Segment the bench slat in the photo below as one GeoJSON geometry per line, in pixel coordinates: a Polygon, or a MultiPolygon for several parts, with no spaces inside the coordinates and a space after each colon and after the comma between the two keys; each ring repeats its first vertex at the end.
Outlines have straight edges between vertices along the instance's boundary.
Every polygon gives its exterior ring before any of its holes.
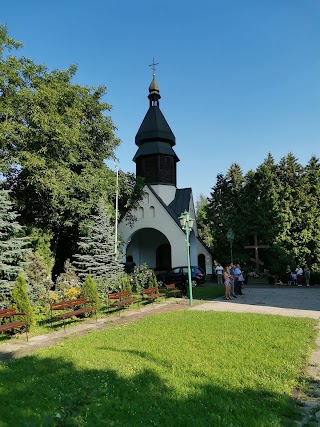
{"type": "Polygon", "coordinates": [[[154,288],[150,288],[144,289],[142,293],[144,297],[145,300],[149,300],[154,301],[159,298],[161,297],[165,297],[167,295],[163,293],[159,293],[159,289],[155,287],[154,288]]]}
{"type": "Polygon", "coordinates": [[[176,288],[174,284],[169,284],[164,286],[166,286],[166,293],[168,294],[172,293],[170,294],[176,294],[181,293],[182,295],[182,290],[176,288]]]}
{"type": "Polygon", "coordinates": [[[88,302],[87,300],[88,299],[84,297],[73,300],[63,301],[55,303],[50,304],[51,311],[52,310],[61,310],[78,305],[82,305],[88,302]]]}
{"type": "Polygon", "coordinates": [[[1,309],[0,312],[0,318],[4,318],[13,316],[17,314],[16,312],[16,308],[10,308],[8,309],[1,309]]]}
{"type": "Polygon", "coordinates": [[[24,326],[26,326],[29,324],[26,322],[11,322],[11,323],[0,325],[0,332],[8,330],[13,329],[24,326]]]}
{"type": "Polygon", "coordinates": [[[84,308],[72,311],[73,312],[64,313],[54,316],[53,319],[65,319],[79,314],[83,314],[89,312],[91,312],[96,310],[96,308],[92,307],[87,307],[89,308],[84,308]]]}
{"type": "MultiPolygon", "coordinates": [[[[139,304],[139,300],[135,298],[133,298],[131,294],[131,290],[124,290],[126,291],[117,292],[110,294],[108,294],[108,300],[117,300],[109,303],[109,307],[123,307],[127,308],[130,304],[138,302],[139,304]]],[[[119,310],[119,314],[120,316],[120,312],[119,310]]]]}
{"type": "Polygon", "coordinates": [[[112,306],[116,306],[127,305],[133,303],[137,301],[136,299],[132,298],[133,299],[123,300],[117,301],[110,304],[112,306]]]}

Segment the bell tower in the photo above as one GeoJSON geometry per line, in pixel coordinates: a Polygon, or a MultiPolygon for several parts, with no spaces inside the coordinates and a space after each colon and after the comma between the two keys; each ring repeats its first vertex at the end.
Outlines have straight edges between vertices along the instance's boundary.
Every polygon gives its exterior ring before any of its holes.
{"type": "Polygon", "coordinates": [[[136,175],[144,178],[146,184],[155,185],[167,185],[176,187],[177,183],[176,176],[176,164],[179,160],[172,147],[175,145],[175,137],[168,124],[159,107],[160,93],[159,87],[155,78],[155,65],[153,61],[153,78],[149,87],[149,108],[135,137],[135,144],[139,147],[133,159],[136,164],[136,175]]]}

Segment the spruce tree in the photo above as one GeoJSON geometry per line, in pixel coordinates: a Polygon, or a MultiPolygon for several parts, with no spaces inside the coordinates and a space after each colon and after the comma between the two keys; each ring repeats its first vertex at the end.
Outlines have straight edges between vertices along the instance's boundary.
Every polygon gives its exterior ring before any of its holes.
{"type": "MultiPolygon", "coordinates": [[[[243,245],[252,245],[253,241],[253,236],[256,234],[258,238],[258,243],[271,245],[267,250],[259,249],[259,257],[264,263],[264,268],[268,269],[271,267],[282,270],[282,248],[274,244],[276,239],[282,228],[282,217],[280,213],[281,206],[280,199],[280,192],[281,184],[276,174],[277,167],[270,152],[267,157],[261,165],[254,171],[249,171],[246,176],[242,200],[243,208],[243,226],[245,230],[243,245]]],[[[253,249],[251,252],[247,249],[245,249],[248,258],[253,255],[253,249]]],[[[253,266],[252,261],[248,260],[248,265],[253,266]]]]}
{"type": "Polygon", "coordinates": [[[309,251],[305,258],[306,263],[310,266],[312,264],[314,270],[320,271],[320,214],[319,216],[320,208],[320,164],[319,160],[316,156],[312,156],[304,170],[304,187],[307,200],[304,212],[304,225],[305,229],[303,237],[305,241],[309,251]]]}
{"type": "Polygon", "coordinates": [[[304,214],[308,208],[308,201],[306,189],[306,180],[304,174],[303,168],[291,152],[281,159],[277,169],[277,174],[279,178],[281,186],[279,193],[280,207],[280,211],[282,227],[277,237],[276,241],[284,250],[287,255],[287,260],[290,265],[304,263],[308,252],[307,245],[307,240],[305,234],[304,214]]]}
{"type": "Polygon", "coordinates": [[[21,225],[17,221],[18,214],[14,211],[12,202],[9,197],[9,192],[3,188],[3,184],[0,184],[0,297],[6,298],[10,295],[19,271],[23,269],[23,261],[26,254],[28,239],[18,236],[22,229],[21,225]]]}
{"type": "Polygon", "coordinates": [[[214,236],[213,247],[213,251],[218,261],[224,264],[230,262],[230,255],[229,244],[226,237],[226,233],[231,226],[235,234],[234,249],[238,247],[243,237],[242,228],[242,194],[244,182],[244,178],[240,166],[234,162],[230,167],[225,176],[222,174],[217,175],[217,182],[212,191],[211,195],[208,199],[207,215],[209,227],[212,236],[214,236]]]}
{"type": "Polygon", "coordinates": [[[111,222],[111,217],[107,210],[106,205],[101,201],[97,208],[97,213],[92,217],[91,224],[87,227],[87,235],[80,237],[79,245],[79,254],[74,255],[74,263],[77,269],[77,273],[82,280],[89,274],[97,281],[101,282],[105,279],[109,281],[116,278],[119,273],[123,271],[123,266],[116,257],[114,248],[115,236],[114,226],[111,222]]]}

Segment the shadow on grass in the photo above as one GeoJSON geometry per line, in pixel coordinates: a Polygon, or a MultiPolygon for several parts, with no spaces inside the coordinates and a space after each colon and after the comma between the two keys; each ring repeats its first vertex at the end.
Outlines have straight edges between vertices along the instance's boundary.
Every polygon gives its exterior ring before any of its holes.
{"type": "Polygon", "coordinates": [[[199,286],[193,289],[193,297],[197,299],[214,299],[223,296],[225,293],[225,286],[215,285],[217,286],[210,286],[212,287],[204,286],[199,286]]]}
{"type": "MultiPolygon", "coordinates": [[[[185,384],[185,391],[178,394],[174,388],[167,385],[152,368],[152,363],[159,362],[153,358],[149,368],[136,373],[123,371],[122,375],[113,370],[85,369],[85,361],[82,361],[82,369],[75,367],[73,363],[57,358],[42,358],[35,355],[16,360],[0,366],[0,395],[1,403],[0,422],[1,426],[128,426],[210,426],[265,427],[286,425],[285,418],[291,414],[294,407],[286,396],[262,390],[242,389],[228,389],[224,384],[200,383],[195,375],[193,383],[185,384]]],[[[149,358],[147,352],[136,354],[143,358],[149,358]]]]}

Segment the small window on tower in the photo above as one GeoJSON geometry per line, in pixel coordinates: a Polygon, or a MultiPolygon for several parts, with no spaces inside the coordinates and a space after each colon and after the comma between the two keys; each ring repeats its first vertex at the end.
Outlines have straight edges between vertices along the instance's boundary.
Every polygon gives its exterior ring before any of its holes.
{"type": "Polygon", "coordinates": [[[155,210],[154,206],[151,206],[150,209],[150,215],[151,217],[155,217],[155,210]]]}

